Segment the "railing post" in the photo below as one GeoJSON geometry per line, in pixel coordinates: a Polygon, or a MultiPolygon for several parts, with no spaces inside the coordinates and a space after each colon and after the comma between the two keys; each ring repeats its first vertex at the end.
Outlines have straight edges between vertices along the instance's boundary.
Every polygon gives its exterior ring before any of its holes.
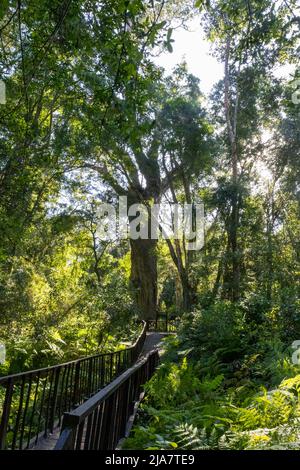
{"type": "Polygon", "coordinates": [[[74,408],[75,407],[78,405],[80,398],[79,382],[80,380],[80,362],[79,360],[76,364],[75,369],[74,385],[73,402],[72,404],[74,408]]]}
{"type": "Polygon", "coordinates": [[[49,420],[49,429],[50,433],[53,433],[55,416],[55,412],[57,403],[57,397],[59,378],[60,372],[60,368],[58,368],[55,373],[55,380],[53,393],[52,398],[49,395],[49,399],[51,399],[51,410],[49,420]]]}
{"type": "Polygon", "coordinates": [[[117,354],[118,359],[117,368],[117,373],[119,374],[122,369],[121,364],[121,351],[118,351],[117,354]]]}
{"type": "Polygon", "coordinates": [[[77,426],[74,426],[74,422],[70,420],[70,414],[69,412],[65,412],[63,416],[62,428],[61,429],[60,437],[57,443],[56,442],[55,450],[75,450],[76,436],[77,426]]]}
{"type": "Polygon", "coordinates": [[[113,376],[113,353],[110,353],[110,364],[109,368],[110,366],[109,373],[109,380],[111,383],[113,376]]]}
{"type": "Polygon", "coordinates": [[[113,410],[113,404],[114,398],[112,394],[105,402],[105,406],[104,413],[105,413],[104,418],[104,426],[103,428],[104,432],[102,432],[102,439],[100,438],[99,450],[109,450],[110,432],[106,429],[107,423],[111,424],[111,417],[113,410]]]}
{"type": "Polygon", "coordinates": [[[91,394],[92,388],[93,370],[94,372],[93,363],[93,359],[91,359],[89,360],[88,371],[88,382],[87,386],[86,395],[88,398],[91,394]]]}
{"type": "Polygon", "coordinates": [[[3,406],[3,410],[1,419],[0,430],[0,450],[4,450],[6,446],[6,439],[7,429],[9,418],[12,399],[13,393],[14,384],[12,379],[10,379],[7,385],[6,390],[5,398],[3,406]]]}

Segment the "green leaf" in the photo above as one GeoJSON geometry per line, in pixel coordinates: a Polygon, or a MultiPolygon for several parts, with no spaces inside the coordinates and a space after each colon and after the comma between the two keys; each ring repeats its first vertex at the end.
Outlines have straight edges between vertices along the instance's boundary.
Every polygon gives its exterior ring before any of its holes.
{"type": "Polygon", "coordinates": [[[178,446],[179,445],[175,442],[169,442],[169,443],[173,448],[177,448],[178,446]]]}
{"type": "Polygon", "coordinates": [[[167,45],[168,52],[172,53],[173,52],[173,48],[170,42],[167,42],[166,47],[167,45]]]}

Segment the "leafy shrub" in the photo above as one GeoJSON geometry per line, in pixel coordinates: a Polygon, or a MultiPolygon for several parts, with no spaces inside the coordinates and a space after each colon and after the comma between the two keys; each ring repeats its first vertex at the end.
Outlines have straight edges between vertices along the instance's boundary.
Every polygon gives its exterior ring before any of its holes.
{"type": "Polygon", "coordinates": [[[182,327],[180,334],[184,342],[188,343],[189,346],[194,348],[194,355],[197,357],[204,354],[206,356],[213,354],[223,361],[229,361],[240,356],[241,352],[245,347],[243,341],[245,329],[245,325],[242,311],[238,307],[227,301],[219,301],[200,311],[196,311],[183,317],[182,327]]]}
{"type": "Polygon", "coordinates": [[[278,332],[272,336],[269,332],[264,330],[264,322],[253,331],[244,323],[240,308],[228,306],[224,301],[203,311],[185,315],[178,337],[170,337],[166,342],[167,349],[161,366],[145,387],[146,398],[140,409],[138,421],[125,445],[131,449],[266,449],[300,449],[300,434],[299,430],[300,414],[300,383],[299,366],[291,364],[291,349],[283,343],[278,332]]]}

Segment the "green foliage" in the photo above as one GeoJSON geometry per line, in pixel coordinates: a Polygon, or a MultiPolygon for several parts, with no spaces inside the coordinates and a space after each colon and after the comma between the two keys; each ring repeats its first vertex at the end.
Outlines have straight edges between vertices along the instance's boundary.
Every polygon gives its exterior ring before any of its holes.
{"type": "Polygon", "coordinates": [[[93,269],[93,252],[90,246],[91,241],[90,234],[78,225],[73,225],[65,231],[59,230],[54,219],[56,235],[53,230],[48,234],[45,230],[45,239],[38,242],[46,253],[39,263],[33,264],[22,257],[12,260],[11,274],[2,277],[0,303],[5,315],[1,318],[0,333],[0,341],[6,344],[7,360],[0,368],[2,374],[40,367],[91,354],[100,351],[111,351],[120,347],[120,342],[126,340],[127,344],[137,336],[138,332],[135,322],[136,311],[127,289],[127,280],[123,262],[118,253],[105,253],[98,267],[103,271],[101,286],[93,269]],[[122,298],[121,305],[118,298],[122,298]]]}
{"type": "Polygon", "coordinates": [[[291,364],[291,348],[287,348],[279,338],[261,328],[254,332],[243,321],[242,309],[225,301],[212,305],[207,310],[185,315],[177,338],[168,339],[166,352],[161,366],[145,387],[146,395],[137,423],[125,445],[127,449],[142,448],[170,449],[172,445],[179,449],[240,449],[299,448],[299,432],[297,426],[300,419],[300,389],[299,366],[291,364]],[[225,344],[224,349],[218,346],[225,344]],[[230,329],[226,323],[227,317],[230,329]]]}
{"type": "Polygon", "coordinates": [[[184,310],[178,337],[167,339],[164,363],[145,387],[146,395],[138,423],[126,445],[152,449],[299,448],[299,367],[291,363],[291,343],[300,336],[299,110],[292,99],[294,81],[275,78],[278,66],[298,64],[298,1],[240,0],[198,0],[193,2],[125,0],[104,0],[100,2],[44,0],[23,2],[2,0],[0,7],[0,77],[6,83],[7,103],[0,106],[0,342],[6,343],[7,362],[0,366],[1,375],[48,365],[96,352],[126,347],[139,333],[135,322],[146,303],[147,313],[157,311],[156,290],[159,294],[159,310],[176,317],[184,310]],[[194,254],[187,249],[186,239],[155,242],[150,249],[133,249],[134,243],[105,242],[97,238],[97,206],[102,200],[116,205],[117,195],[127,195],[130,202],[151,204],[167,199],[186,204],[201,197],[205,205],[205,246],[194,254]],[[207,98],[200,91],[198,78],[190,74],[186,63],[179,64],[168,77],[152,58],[162,49],[172,54],[177,20],[183,23],[200,10],[201,24],[218,60],[225,62],[225,75],[207,98]],[[130,278],[135,289],[129,290],[130,278]]]}
{"type": "Polygon", "coordinates": [[[181,333],[184,339],[194,348],[195,354],[198,357],[203,354],[211,356],[212,355],[225,362],[230,360],[239,355],[243,345],[242,341],[245,329],[245,325],[243,312],[239,307],[228,302],[218,302],[193,313],[188,314],[182,318],[182,324],[181,333]]]}

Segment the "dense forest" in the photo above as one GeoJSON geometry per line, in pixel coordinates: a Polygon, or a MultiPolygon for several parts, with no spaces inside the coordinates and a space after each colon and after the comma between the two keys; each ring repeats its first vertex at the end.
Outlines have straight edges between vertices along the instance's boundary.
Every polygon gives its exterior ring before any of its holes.
{"type": "MultiPolygon", "coordinates": [[[[133,343],[141,331],[141,321],[169,318],[178,322],[178,331],[164,339],[164,352],[158,370],[145,386],[146,394],[125,449],[300,449],[300,354],[297,350],[300,343],[300,162],[299,146],[300,134],[300,5],[294,0],[0,0],[0,343],[6,347],[6,360],[0,364],[0,376],[57,364],[95,353],[120,350],[133,343]],[[201,91],[201,79],[191,73],[185,60],[176,63],[171,73],[158,64],[157,57],[175,53],[177,30],[188,30],[190,20],[196,18],[214,57],[222,65],[223,77],[215,82],[210,93],[201,91]],[[168,209],[159,215],[158,237],[151,237],[150,221],[140,237],[100,237],[99,227],[108,223],[100,209],[105,203],[118,210],[120,197],[127,198],[128,207],[141,204],[148,210],[161,203],[168,209]],[[173,206],[192,205],[192,226],[197,200],[204,207],[204,241],[198,249],[190,249],[186,233],[166,235],[167,224],[174,228],[173,206]]],[[[126,213],[130,222],[138,213],[126,213]]]]}

